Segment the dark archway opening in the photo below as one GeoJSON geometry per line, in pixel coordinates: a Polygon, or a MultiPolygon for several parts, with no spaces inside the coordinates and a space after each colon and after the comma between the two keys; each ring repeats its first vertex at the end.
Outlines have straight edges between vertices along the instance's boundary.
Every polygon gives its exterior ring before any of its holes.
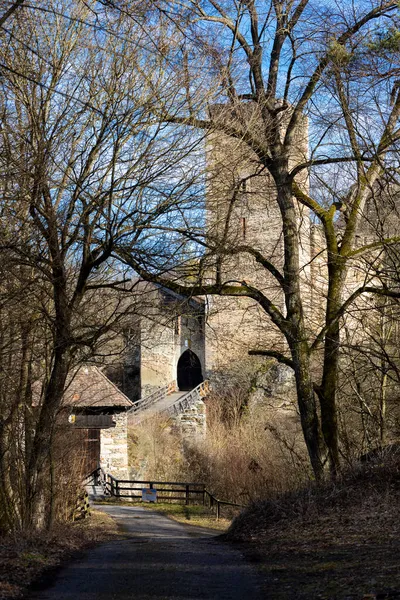
{"type": "Polygon", "coordinates": [[[196,354],[190,350],[186,350],[181,356],[178,362],[177,369],[177,381],[179,390],[183,391],[187,391],[192,389],[203,382],[203,378],[200,361],[196,354]]]}

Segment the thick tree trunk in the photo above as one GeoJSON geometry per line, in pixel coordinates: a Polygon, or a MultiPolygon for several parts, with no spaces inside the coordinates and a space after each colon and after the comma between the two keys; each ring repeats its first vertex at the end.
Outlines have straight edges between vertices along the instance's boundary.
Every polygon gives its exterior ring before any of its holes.
{"type": "Polygon", "coordinates": [[[335,248],[328,248],[328,267],[329,281],[326,312],[326,321],[327,327],[325,338],[323,372],[319,396],[321,411],[321,428],[328,452],[329,465],[332,477],[335,477],[340,469],[337,412],[337,402],[336,398],[340,350],[340,326],[338,315],[341,305],[343,287],[346,271],[345,261],[339,257],[335,248]]]}
{"type": "Polygon", "coordinates": [[[277,198],[281,213],[283,223],[284,245],[284,289],[288,327],[285,333],[291,353],[294,366],[299,409],[303,433],[312,466],[316,479],[320,480],[323,475],[323,462],[322,443],[312,376],[310,369],[310,350],[307,340],[301,294],[298,221],[298,214],[291,190],[291,181],[287,175],[288,167],[287,162],[281,166],[281,173],[276,176],[277,192],[277,198]]]}
{"type": "Polygon", "coordinates": [[[28,467],[26,501],[26,521],[25,526],[35,529],[46,523],[46,516],[41,514],[43,501],[48,487],[46,484],[45,477],[50,467],[49,463],[52,435],[55,422],[64,392],[69,365],[68,353],[65,347],[58,347],[55,352],[54,362],[49,381],[45,390],[41,409],[32,446],[32,451],[28,467]]]}
{"type": "Polygon", "coordinates": [[[337,406],[336,398],[338,371],[339,363],[340,335],[339,324],[335,323],[332,327],[328,329],[325,342],[323,374],[319,396],[321,411],[321,427],[323,436],[327,447],[329,464],[331,474],[334,478],[338,472],[340,467],[338,437],[337,406]]]}
{"type": "Polygon", "coordinates": [[[16,521],[15,497],[14,495],[10,477],[11,467],[10,439],[9,430],[7,426],[0,425],[0,479],[1,483],[0,488],[0,533],[16,527],[18,524],[16,521]]]}
{"type": "Polygon", "coordinates": [[[24,466],[20,466],[20,471],[18,475],[20,479],[19,484],[19,508],[21,515],[21,523],[25,520],[23,513],[26,507],[26,500],[24,497],[25,487],[22,483],[26,475],[26,466],[29,462],[31,438],[32,436],[31,430],[32,426],[31,420],[32,402],[31,385],[33,349],[33,327],[31,319],[26,322],[20,323],[21,348],[21,361],[19,379],[18,400],[19,406],[18,415],[18,419],[24,427],[24,432],[25,438],[22,446],[19,450],[24,452],[25,456],[24,466]]]}
{"type": "Polygon", "coordinates": [[[26,439],[20,435],[21,428],[24,424],[26,403],[32,400],[27,391],[30,386],[30,373],[32,357],[32,328],[30,320],[25,317],[25,321],[21,322],[21,315],[11,312],[3,316],[6,324],[12,331],[13,335],[7,340],[2,340],[5,349],[12,339],[12,346],[7,350],[8,358],[7,366],[3,357],[3,366],[9,377],[9,381],[1,391],[8,403],[3,408],[3,417],[0,421],[0,479],[1,483],[0,496],[0,529],[2,521],[5,529],[19,529],[24,519],[23,515],[25,504],[24,492],[25,462],[18,459],[24,452],[26,448],[26,439]]]}
{"type": "Polygon", "coordinates": [[[307,448],[312,468],[317,482],[323,478],[324,468],[324,457],[322,440],[315,398],[314,388],[310,368],[310,358],[307,345],[301,342],[292,344],[291,352],[295,370],[296,388],[302,428],[303,434],[307,448]]]}

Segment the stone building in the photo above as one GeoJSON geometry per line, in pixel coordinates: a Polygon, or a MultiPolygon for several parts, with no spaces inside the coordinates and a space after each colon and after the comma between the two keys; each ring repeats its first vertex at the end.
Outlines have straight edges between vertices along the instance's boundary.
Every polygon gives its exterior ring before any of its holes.
{"type": "Polygon", "coordinates": [[[100,466],[106,471],[123,478],[127,474],[128,462],[127,421],[127,410],[132,407],[132,402],[95,366],[83,366],[71,374],[68,381],[59,418],[63,422],[68,422],[72,432],[78,432],[82,433],[79,445],[82,463],[82,473],[88,474],[100,466]]]}
{"type": "MultiPolygon", "coordinates": [[[[129,476],[128,453],[128,413],[134,402],[171,383],[183,394],[199,385],[204,380],[205,366],[205,321],[204,300],[193,298],[184,298],[156,285],[143,283],[135,289],[134,306],[140,304],[140,311],[126,311],[126,317],[119,322],[118,328],[102,348],[102,354],[95,356],[96,365],[87,363],[70,374],[59,417],[62,424],[68,424],[74,437],[81,459],[82,472],[87,475],[99,466],[117,478],[123,479],[129,476]]],[[[176,416],[176,424],[187,436],[194,436],[193,430],[204,430],[205,424],[204,403],[200,400],[183,413],[176,416]]],[[[109,303],[113,311],[117,305],[121,313],[125,313],[126,306],[118,300],[109,303]]]]}
{"type": "Polygon", "coordinates": [[[205,351],[205,302],[199,298],[185,298],[155,284],[143,283],[137,293],[146,299],[146,309],[140,314],[126,322],[119,338],[121,346],[118,359],[105,366],[105,372],[132,401],[142,398],[159,388],[174,382],[179,390],[190,390],[203,381],[206,372],[205,351]]]}
{"type": "MultiPolygon", "coordinates": [[[[281,288],[273,276],[246,251],[246,247],[259,252],[278,269],[283,269],[283,239],[281,215],[276,200],[275,184],[270,174],[261,164],[257,156],[243,141],[218,133],[211,135],[207,145],[207,179],[206,206],[208,239],[217,247],[224,247],[232,250],[232,254],[216,256],[215,263],[210,270],[210,281],[246,282],[264,293],[280,310],[284,312],[284,298],[281,288]]],[[[226,298],[216,296],[208,299],[206,347],[206,364],[209,372],[222,370],[233,362],[242,360],[251,349],[268,347],[277,351],[285,351],[285,344],[281,334],[256,301],[246,298],[226,298]]],[[[244,122],[253,135],[260,136],[265,132],[259,126],[260,121],[259,106],[251,101],[236,107],[234,111],[227,105],[214,106],[211,110],[213,119],[235,124],[244,122]]],[[[310,298],[311,223],[308,209],[298,204],[298,235],[300,243],[300,264],[302,281],[306,295],[310,298]]],[[[308,123],[305,117],[298,128],[296,155],[290,158],[293,166],[306,160],[308,155],[308,123]]],[[[303,176],[298,182],[306,192],[309,186],[307,176],[303,176]]]]}
{"type": "MultiPolygon", "coordinates": [[[[143,283],[137,288],[136,306],[146,306],[126,321],[119,335],[119,349],[112,353],[117,359],[105,361],[102,369],[123,393],[124,402],[134,402],[175,381],[178,389],[184,391],[192,389],[206,378],[214,378],[218,373],[237,368],[252,349],[265,348],[282,352],[287,351],[282,335],[257,303],[251,299],[213,296],[206,299],[183,297],[155,284],[143,283]]],[[[239,140],[218,133],[210,136],[206,147],[207,175],[205,224],[208,240],[216,247],[231,248],[231,253],[215,253],[213,264],[208,264],[209,281],[245,282],[258,288],[284,313],[284,299],[282,290],[271,274],[246,251],[247,246],[259,252],[279,269],[283,268],[283,240],[281,215],[276,201],[276,192],[273,180],[246,145],[239,140]]],[[[300,248],[300,273],[304,304],[310,331],[316,331],[323,324],[327,289],[327,265],[324,236],[318,224],[311,221],[308,209],[298,204],[298,236],[300,248]]],[[[125,458],[120,455],[125,424],[123,409],[115,412],[117,427],[100,430],[101,445],[100,462],[114,472],[125,467],[125,458]]],[[[295,389],[291,370],[278,364],[268,389],[281,403],[288,399],[295,405],[295,389]]],[[[258,108],[250,102],[239,109],[244,113],[238,116],[225,106],[212,107],[213,118],[226,120],[245,119],[248,127],[257,129],[259,121],[258,108]]],[[[305,118],[298,128],[296,152],[290,159],[293,165],[304,162],[308,155],[308,124],[305,118]]],[[[348,294],[358,285],[364,273],[356,261],[350,268],[346,290],[348,294]]],[[[360,232],[360,245],[375,234],[367,223],[372,220],[370,208],[360,232]]],[[[308,181],[306,173],[297,182],[308,191],[308,181]]],[[[357,332],[360,328],[348,318],[349,326],[357,332]]],[[[96,401],[96,408],[105,409],[96,401]]]]}
{"type": "MultiPolygon", "coordinates": [[[[123,360],[107,367],[107,373],[130,399],[136,400],[175,380],[179,389],[189,389],[205,377],[209,378],[241,362],[251,349],[266,347],[280,351],[287,350],[282,335],[257,303],[251,299],[213,296],[204,300],[200,298],[184,298],[153,284],[142,284],[141,293],[146,289],[147,313],[139,317],[125,333],[125,346],[123,360]]],[[[242,248],[248,246],[258,251],[279,269],[283,267],[282,219],[276,200],[275,184],[266,169],[260,167],[259,161],[244,142],[220,133],[208,137],[206,149],[207,177],[205,205],[205,224],[208,240],[215,246],[239,249],[228,255],[216,252],[213,264],[208,264],[207,272],[211,281],[245,281],[261,290],[284,312],[284,298],[281,288],[271,274],[242,248]]],[[[301,277],[307,309],[312,315],[311,259],[313,248],[312,227],[308,209],[298,204],[298,233],[300,244],[301,277]]],[[[225,105],[214,106],[211,110],[214,120],[245,120],[248,129],[259,130],[260,115],[256,104],[249,102],[235,108],[235,112],[225,105]]],[[[293,166],[308,159],[308,123],[305,117],[298,127],[296,155],[291,158],[293,166]]],[[[297,181],[307,191],[309,186],[306,174],[297,181]]]]}

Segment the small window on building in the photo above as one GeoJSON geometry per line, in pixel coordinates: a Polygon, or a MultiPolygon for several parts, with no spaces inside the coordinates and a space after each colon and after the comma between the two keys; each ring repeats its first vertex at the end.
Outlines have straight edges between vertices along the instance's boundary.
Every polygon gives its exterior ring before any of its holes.
{"type": "Polygon", "coordinates": [[[180,333],[180,316],[176,316],[174,320],[174,331],[175,335],[179,335],[180,333]]]}
{"type": "Polygon", "coordinates": [[[247,226],[246,219],[247,218],[243,217],[241,219],[242,237],[244,241],[246,238],[246,230],[247,226]]]}

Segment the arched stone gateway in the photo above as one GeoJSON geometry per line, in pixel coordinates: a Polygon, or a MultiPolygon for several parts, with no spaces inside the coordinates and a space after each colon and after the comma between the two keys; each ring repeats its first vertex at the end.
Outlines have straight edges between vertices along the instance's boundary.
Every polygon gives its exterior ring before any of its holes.
{"type": "Polygon", "coordinates": [[[177,381],[179,390],[184,391],[190,390],[194,388],[198,385],[203,382],[203,378],[200,360],[194,352],[190,350],[186,350],[181,356],[178,362],[177,369],[177,381]]]}

